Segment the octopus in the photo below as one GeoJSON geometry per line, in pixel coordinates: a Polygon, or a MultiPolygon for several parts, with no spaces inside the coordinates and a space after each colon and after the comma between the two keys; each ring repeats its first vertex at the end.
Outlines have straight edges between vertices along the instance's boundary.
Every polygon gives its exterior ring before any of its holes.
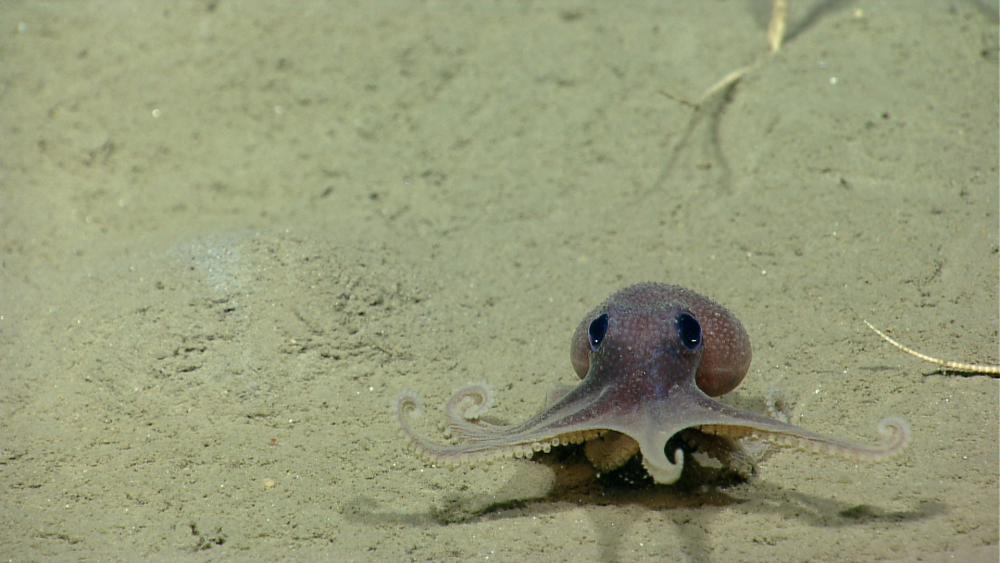
{"type": "Polygon", "coordinates": [[[584,444],[585,455],[599,471],[613,471],[639,454],[643,468],[656,484],[673,484],[680,478],[685,462],[683,442],[699,435],[701,444],[716,444],[702,449],[723,462],[744,459],[738,444],[751,442],[858,460],[884,460],[902,451],[911,433],[904,419],[891,415],[876,425],[883,438],[875,442],[862,442],[829,436],[796,427],[778,418],[737,408],[714,399],[735,389],[746,378],[753,350],[744,327],[730,311],[708,298],[678,286],[646,282],[618,290],[584,318],[571,339],[571,360],[580,383],[552,390],[543,410],[520,424],[500,424],[483,419],[495,397],[487,383],[474,383],[457,391],[444,406],[446,444],[430,441],[415,431],[409,418],[422,414],[422,401],[413,391],[402,391],[395,399],[395,414],[409,448],[426,463],[447,467],[470,466],[510,458],[531,458],[535,453],[570,444],[584,444]]]}

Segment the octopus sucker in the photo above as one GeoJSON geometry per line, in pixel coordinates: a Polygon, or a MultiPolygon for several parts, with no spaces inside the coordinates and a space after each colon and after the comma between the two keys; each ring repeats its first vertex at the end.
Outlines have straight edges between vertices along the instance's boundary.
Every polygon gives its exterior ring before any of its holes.
{"type": "Polygon", "coordinates": [[[491,386],[486,382],[476,382],[456,391],[446,405],[445,410],[449,420],[477,420],[489,410],[495,394],[491,386]]]}
{"type": "Polygon", "coordinates": [[[409,440],[407,446],[419,458],[426,463],[453,469],[463,465],[473,467],[485,463],[491,463],[495,460],[506,458],[531,458],[535,452],[542,451],[548,452],[552,445],[551,441],[533,441],[500,447],[489,447],[477,449],[459,445],[434,444],[423,439],[414,432],[405,419],[406,415],[419,416],[420,412],[419,402],[415,400],[411,392],[405,391],[397,397],[396,405],[403,436],[409,440]]]}
{"type": "Polygon", "coordinates": [[[796,434],[774,432],[737,426],[703,425],[699,429],[710,434],[736,439],[747,439],[756,440],[784,448],[791,448],[812,453],[857,460],[881,461],[899,454],[905,447],[911,436],[909,425],[900,417],[892,416],[881,420],[876,427],[879,433],[885,437],[881,441],[868,443],[811,434],[807,436],[796,434]]]}
{"type": "Polygon", "coordinates": [[[627,435],[616,432],[611,432],[604,435],[599,439],[593,439],[587,442],[584,449],[585,454],[597,470],[604,472],[613,470],[623,465],[639,451],[640,447],[638,443],[627,435]]]}
{"type": "Polygon", "coordinates": [[[601,471],[613,471],[641,453],[643,466],[657,484],[673,484],[684,470],[685,449],[671,447],[669,455],[665,450],[678,433],[688,453],[712,466],[727,466],[741,476],[752,475],[754,463],[765,458],[766,444],[849,459],[886,460],[903,450],[911,437],[909,426],[900,417],[887,417],[876,427],[884,437],[879,441],[868,443],[826,436],[787,424],[784,399],[768,393],[767,405],[772,417],[735,408],[714,399],[735,389],[747,375],[753,352],[744,326],[731,312],[708,298],[678,286],[649,283],[622,288],[585,316],[571,339],[570,360],[580,380],[576,386],[558,385],[546,395],[546,408],[520,424],[497,424],[483,419],[496,395],[487,382],[472,383],[456,391],[444,406],[443,434],[451,443],[435,443],[419,435],[409,423],[424,412],[421,400],[413,391],[402,391],[394,401],[395,415],[409,447],[424,462],[442,466],[474,465],[506,458],[528,458],[557,446],[584,443],[585,456],[601,471]]]}

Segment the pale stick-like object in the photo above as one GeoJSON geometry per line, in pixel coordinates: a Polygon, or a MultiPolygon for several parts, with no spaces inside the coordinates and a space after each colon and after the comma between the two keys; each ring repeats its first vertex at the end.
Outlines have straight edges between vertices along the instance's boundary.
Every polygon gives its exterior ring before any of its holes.
{"type": "Polygon", "coordinates": [[[780,49],[785,33],[788,9],[790,0],[774,0],[772,8],[772,15],[767,32],[767,39],[770,46],[771,53],[775,53],[780,49]]]}
{"type": "MultiPolygon", "coordinates": [[[[770,49],[768,56],[777,52],[780,48],[785,34],[788,10],[790,0],[773,0],[772,13],[767,32],[767,39],[770,49]]],[[[753,63],[740,68],[729,73],[705,91],[696,107],[700,107],[702,103],[721,90],[724,90],[761,64],[765,57],[761,57],[753,63]]]]}
{"type": "Polygon", "coordinates": [[[973,373],[1000,376],[1000,366],[994,365],[962,363],[963,362],[946,361],[923,354],[907,347],[893,339],[878,329],[866,320],[861,320],[873,331],[886,341],[906,353],[928,362],[936,364],[953,371],[967,373],[973,373]]]}

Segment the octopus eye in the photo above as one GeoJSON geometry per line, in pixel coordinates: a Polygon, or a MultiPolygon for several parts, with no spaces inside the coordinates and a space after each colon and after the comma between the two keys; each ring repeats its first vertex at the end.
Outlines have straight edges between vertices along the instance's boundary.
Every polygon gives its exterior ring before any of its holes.
{"type": "Polygon", "coordinates": [[[695,317],[688,313],[681,313],[676,320],[676,326],[679,338],[685,347],[689,350],[695,350],[701,343],[702,339],[701,328],[699,323],[695,317]]]}
{"type": "Polygon", "coordinates": [[[603,313],[593,320],[590,325],[588,331],[589,343],[593,351],[595,351],[600,347],[607,332],[609,318],[607,313],[603,313]]]}

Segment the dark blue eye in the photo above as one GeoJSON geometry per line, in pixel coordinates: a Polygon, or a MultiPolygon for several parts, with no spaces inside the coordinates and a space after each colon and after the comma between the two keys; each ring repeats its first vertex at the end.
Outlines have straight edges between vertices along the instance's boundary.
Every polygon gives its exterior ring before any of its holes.
{"type": "Polygon", "coordinates": [[[695,317],[687,313],[681,313],[676,320],[676,326],[679,338],[685,347],[690,350],[696,349],[701,343],[702,337],[700,324],[695,317]]]}
{"type": "Polygon", "coordinates": [[[603,313],[592,321],[588,329],[589,342],[592,350],[596,351],[600,346],[607,332],[609,318],[607,313],[603,313]]]}

